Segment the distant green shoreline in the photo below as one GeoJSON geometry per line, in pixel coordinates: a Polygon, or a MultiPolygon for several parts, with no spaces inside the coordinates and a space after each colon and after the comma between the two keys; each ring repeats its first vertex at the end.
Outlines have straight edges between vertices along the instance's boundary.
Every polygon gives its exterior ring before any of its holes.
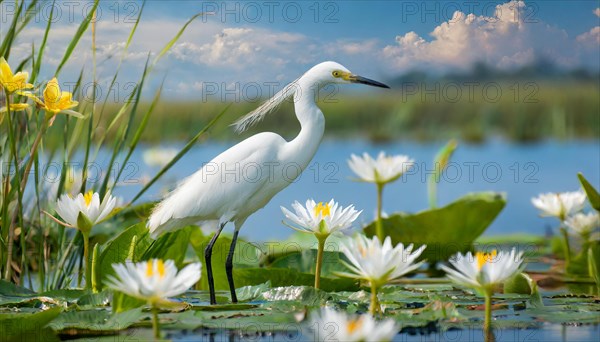
{"type": "MultiPolygon", "coordinates": [[[[340,93],[326,101],[321,101],[320,106],[326,117],[326,138],[354,139],[358,137],[377,142],[400,140],[427,141],[455,138],[476,143],[498,136],[514,142],[532,142],[547,139],[567,140],[576,139],[600,139],[600,88],[598,83],[590,82],[515,83],[507,82],[494,84],[488,87],[488,93],[493,95],[494,87],[504,93],[496,99],[474,90],[470,99],[467,87],[459,83],[449,84],[442,83],[433,86],[416,84],[416,89],[406,87],[387,92],[363,94],[340,93]]],[[[199,102],[173,102],[163,98],[156,108],[142,137],[142,142],[150,143],[187,141],[199,131],[218,113],[228,105],[217,101],[199,102]]],[[[287,103],[241,137],[263,131],[273,131],[291,138],[300,130],[291,103],[287,103]]],[[[238,118],[257,107],[257,102],[241,102],[232,104],[228,111],[206,136],[215,140],[240,140],[239,136],[228,126],[238,118]]],[[[99,127],[101,131],[118,108],[118,104],[108,104],[99,127]]],[[[140,103],[138,110],[144,112],[150,103],[140,103]]],[[[55,129],[56,135],[59,140],[62,129],[55,129]]],[[[108,139],[114,138],[114,132],[109,132],[108,139]]],[[[57,120],[57,125],[63,124],[57,120]]]]}

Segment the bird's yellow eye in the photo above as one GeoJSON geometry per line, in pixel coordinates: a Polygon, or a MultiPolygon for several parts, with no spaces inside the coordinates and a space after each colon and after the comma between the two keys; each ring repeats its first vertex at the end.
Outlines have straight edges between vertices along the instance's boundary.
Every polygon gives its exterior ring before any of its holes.
{"type": "Polygon", "coordinates": [[[336,76],[336,78],[341,76],[341,75],[340,71],[336,71],[338,70],[334,71],[333,70],[332,74],[335,78],[336,76]]]}

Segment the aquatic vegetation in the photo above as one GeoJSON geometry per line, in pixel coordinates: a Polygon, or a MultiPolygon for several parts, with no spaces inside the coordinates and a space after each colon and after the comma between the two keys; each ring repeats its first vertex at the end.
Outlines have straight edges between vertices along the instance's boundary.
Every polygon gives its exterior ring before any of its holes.
{"type": "Polygon", "coordinates": [[[382,150],[375,159],[366,153],[363,153],[362,157],[352,154],[348,164],[352,171],[360,178],[356,180],[366,182],[373,183],[377,186],[376,233],[380,241],[385,238],[381,222],[382,216],[382,198],[384,186],[389,183],[393,182],[398,179],[414,165],[414,160],[405,155],[387,156],[382,150]]]}
{"type": "Polygon", "coordinates": [[[382,244],[376,236],[370,239],[362,235],[358,235],[353,239],[349,239],[342,247],[342,251],[350,262],[344,263],[350,272],[340,272],[339,275],[366,281],[369,285],[371,289],[371,297],[370,312],[374,315],[380,312],[381,310],[377,294],[379,289],[392,281],[397,279],[410,272],[417,270],[424,262],[416,262],[416,260],[427,246],[424,245],[413,251],[413,244],[406,247],[401,243],[392,247],[391,237],[386,237],[382,244]]]}
{"type": "Polygon", "coordinates": [[[116,204],[116,198],[107,193],[100,203],[99,194],[95,193],[90,190],[85,195],[80,193],[74,198],[69,194],[64,194],[58,199],[55,211],[65,222],[55,220],[63,226],[68,227],[75,228],[81,232],[84,242],[84,261],[86,273],[86,286],[91,288],[91,272],[89,256],[89,239],[92,227],[107,218],[112,212],[116,204]]]}
{"type": "MultiPolygon", "coordinates": [[[[352,155],[348,165],[361,181],[377,184],[378,192],[362,209],[336,202],[294,202],[289,209],[281,207],[285,224],[302,233],[283,240],[257,241],[242,235],[233,259],[239,303],[210,306],[204,252],[213,235],[193,225],[152,239],[145,224],[153,206],[146,192],[213,127],[213,137],[232,138],[229,126],[235,118],[224,116],[228,107],[219,102],[188,103],[162,98],[160,86],[152,98],[146,98],[147,84],[157,84],[154,71],[198,14],[191,17],[161,51],[155,51],[138,72],[135,89],[122,101],[110,101],[122,68],[97,74],[94,18],[99,1],[93,1],[78,28],[72,32],[62,59],[49,62],[45,51],[50,47],[44,38],[23,61],[14,56],[15,38],[41,14],[38,0],[9,2],[15,6],[0,43],[0,232],[0,328],[3,340],[56,339],[97,338],[147,340],[163,337],[174,340],[266,336],[272,339],[363,341],[390,341],[402,334],[421,334],[428,339],[444,339],[446,331],[470,334],[482,327],[491,329],[492,315],[496,317],[494,328],[526,333],[569,327],[595,334],[600,321],[600,242],[597,228],[600,194],[580,173],[581,192],[541,195],[532,202],[544,216],[558,217],[567,242],[562,248],[542,236],[481,236],[506,205],[507,194],[495,192],[470,193],[438,207],[437,188],[458,144],[452,140],[434,157],[435,171],[428,179],[429,209],[407,214],[400,203],[383,218],[381,196],[384,186],[401,178],[416,162],[409,157],[381,153],[377,156],[352,155]],[[141,159],[158,171],[131,193],[132,200],[121,204],[117,198],[128,171],[111,166],[141,159]],[[91,68],[68,71],[81,75],[74,80],[63,71],[72,68],[77,45],[92,33],[91,68]],[[367,206],[377,207],[377,219],[366,218],[363,229],[348,237],[367,206]],[[87,82],[96,86],[99,79],[114,80],[102,95],[94,89],[86,94],[82,89],[87,82]],[[55,183],[44,182],[44,164],[61,165],[55,183]],[[192,136],[181,149],[163,149],[160,143],[192,136]],[[161,142],[146,154],[140,151],[140,142],[161,142]],[[446,277],[434,266],[449,259],[450,265],[442,264],[446,277]],[[85,162],[70,169],[76,155],[85,162]],[[104,170],[95,174],[89,165],[100,165],[104,170]]],[[[379,97],[341,96],[338,104],[322,103],[332,133],[354,137],[357,129],[377,141],[405,137],[424,139],[462,136],[479,142],[490,131],[522,141],[549,136],[598,137],[598,84],[570,86],[540,85],[541,103],[526,105],[502,99],[499,103],[431,103],[427,101],[399,101],[397,92],[379,97]],[[440,132],[440,113],[447,113],[444,132],[440,132]],[[564,108],[573,107],[567,118],[564,108]],[[382,114],[373,121],[373,112],[382,114]]],[[[215,272],[216,295],[222,303],[231,298],[225,271],[218,268],[215,272]]],[[[297,130],[284,114],[267,118],[261,129],[297,130]]],[[[215,242],[214,262],[225,264],[232,238],[224,235],[215,242]]],[[[121,63],[134,41],[143,6],[121,50],[121,63]]],[[[235,104],[234,115],[254,109],[255,104],[235,104]]],[[[45,28],[44,37],[54,33],[53,11],[45,28]]],[[[264,229],[282,229],[276,214],[264,229]]]]}
{"type": "Polygon", "coordinates": [[[0,57],[0,86],[9,94],[15,93],[15,91],[28,89],[33,88],[33,84],[27,83],[29,77],[29,73],[27,72],[20,71],[14,74],[10,66],[4,57],[0,57]]]}
{"type": "Polygon", "coordinates": [[[355,209],[353,205],[348,206],[344,208],[332,199],[326,203],[321,202],[317,203],[314,200],[308,199],[304,207],[297,201],[292,204],[295,213],[281,206],[281,210],[289,221],[286,225],[295,230],[305,233],[313,234],[316,238],[318,242],[318,250],[315,269],[315,288],[320,288],[321,271],[324,251],[326,241],[331,234],[346,232],[351,228],[352,224],[362,212],[355,209]]]}
{"type": "Polygon", "coordinates": [[[551,193],[540,194],[539,196],[532,199],[532,204],[540,210],[540,215],[545,216],[556,217],[563,223],[567,217],[582,210],[586,200],[586,194],[582,191],[573,191],[575,192],[551,193]]]}
{"type": "Polygon", "coordinates": [[[448,277],[457,284],[476,289],[485,299],[485,317],[484,330],[489,330],[491,325],[491,298],[494,292],[494,288],[515,275],[523,269],[523,254],[514,248],[509,252],[502,251],[498,252],[494,250],[490,253],[478,252],[474,255],[469,252],[465,256],[459,253],[449,260],[454,269],[443,265],[439,266],[446,272],[448,277]]]}
{"type": "Polygon", "coordinates": [[[429,176],[428,181],[428,192],[430,208],[437,208],[437,187],[441,179],[442,174],[449,164],[452,156],[456,150],[458,146],[456,140],[452,139],[443,147],[440,150],[434,159],[434,172],[429,176]]]}
{"type": "Polygon", "coordinates": [[[366,314],[358,316],[350,316],[344,313],[328,308],[324,308],[318,312],[313,313],[308,328],[307,337],[311,337],[315,341],[329,341],[333,339],[340,341],[353,341],[360,342],[371,341],[376,342],[391,341],[398,332],[399,328],[395,321],[391,319],[387,319],[378,321],[370,315],[366,314]]]}
{"type": "Polygon", "coordinates": [[[171,303],[166,298],[180,295],[185,292],[200,279],[201,263],[196,263],[190,264],[180,271],[178,271],[173,260],[164,261],[159,259],[152,259],[147,261],[134,264],[130,263],[112,265],[118,277],[109,276],[106,283],[108,287],[116,291],[122,292],[130,296],[144,300],[151,306],[153,314],[153,320],[154,336],[160,339],[160,329],[159,324],[158,311],[161,306],[167,306],[171,303]]]}
{"type": "Polygon", "coordinates": [[[571,276],[579,277],[583,276],[596,280],[596,265],[600,260],[597,259],[600,255],[594,254],[600,244],[600,239],[598,229],[600,225],[598,201],[600,197],[597,191],[582,174],[577,174],[583,189],[578,191],[558,193],[546,193],[532,199],[533,205],[541,211],[541,216],[548,216],[557,218],[560,222],[559,229],[561,236],[561,249],[555,249],[555,253],[562,254],[564,261],[564,272],[571,276]],[[582,212],[586,204],[586,199],[595,211],[586,213],[582,212]]]}
{"type": "Polygon", "coordinates": [[[597,212],[590,212],[586,214],[582,213],[576,213],[575,215],[568,217],[565,221],[566,227],[570,229],[570,231],[581,236],[585,241],[589,240],[592,233],[596,228],[600,228],[600,214],[597,212]]]}

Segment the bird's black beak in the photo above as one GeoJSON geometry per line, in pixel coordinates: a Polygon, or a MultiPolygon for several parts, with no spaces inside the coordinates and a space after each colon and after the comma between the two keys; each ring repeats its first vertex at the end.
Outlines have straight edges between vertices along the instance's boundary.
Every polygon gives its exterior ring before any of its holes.
{"type": "Polygon", "coordinates": [[[361,76],[355,75],[349,75],[348,80],[352,83],[357,83],[378,87],[385,88],[389,89],[390,87],[382,83],[361,76]]]}

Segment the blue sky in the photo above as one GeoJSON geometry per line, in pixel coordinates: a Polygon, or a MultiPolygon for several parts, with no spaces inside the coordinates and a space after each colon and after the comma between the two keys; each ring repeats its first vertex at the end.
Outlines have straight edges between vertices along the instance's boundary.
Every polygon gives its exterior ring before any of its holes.
{"type": "MultiPolygon", "coordinates": [[[[206,97],[216,85],[217,93],[227,88],[241,91],[244,86],[256,84],[264,89],[266,82],[276,82],[278,88],[299,76],[311,66],[325,60],[337,60],[354,72],[369,77],[384,80],[414,69],[424,70],[436,73],[469,69],[474,62],[482,61],[499,68],[512,69],[545,57],[565,69],[582,67],[597,71],[600,67],[600,1],[336,1],[249,1],[227,2],[197,1],[151,1],[147,2],[138,31],[126,57],[120,79],[124,93],[128,82],[136,82],[148,52],[156,53],[172,38],[187,19],[195,13],[205,11],[216,12],[192,23],[172,50],[156,67],[152,81],[155,86],[165,77],[165,95],[180,98],[206,97]]],[[[141,3],[137,1],[102,1],[97,33],[100,83],[109,81],[118,63],[121,52],[141,3]]],[[[69,6],[57,1],[61,14],[50,35],[42,76],[51,77],[89,2],[83,1],[69,6]]],[[[43,15],[35,20],[36,24],[20,33],[9,62],[26,56],[31,49],[32,42],[39,46],[46,21],[43,15]]],[[[91,57],[89,33],[84,38],[62,76],[61,81],[76,77],[82,67],[90,69],[91,57]]],[[[10,2],[2,2],[2,24],[10,18],[10,2]]]]}

